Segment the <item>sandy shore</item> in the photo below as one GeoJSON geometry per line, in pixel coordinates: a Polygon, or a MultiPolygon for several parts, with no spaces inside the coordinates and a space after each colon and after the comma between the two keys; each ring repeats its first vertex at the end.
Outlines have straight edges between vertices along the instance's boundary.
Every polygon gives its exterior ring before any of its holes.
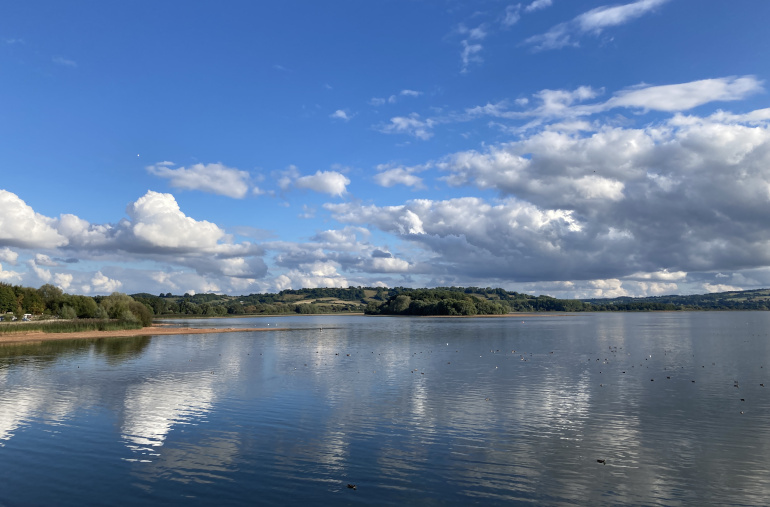
{"type": "Polygon", "coordinates": [[[152,326],[138,329],[134,329],[107,331],[97,331],[62,333],[45,333],[38,331],[26,333],[22,332],[4,334],[0,334],[0,344],[11,343],[29,343],[55,340],[78,339],[95,339],[109,337],[128,337],[148,335],[152,336],[165,335],[198,334],[244,332],[287,330],[288,328],[189,328],[180,328],[161,326],[152,326]]]}
{"type": "MultiPolygon", "coordinates": [[[[78,339],[95,339],[111,337],[124,337],[170,335],[227,333],[238,332],[285,331],[292,328],[271,327],[261,328],[206,328],[172,327],[168,325],[161,324],[148,327],[134,329],[107,331],[95,331],[64,333],[45,333],[41,331],[0,334],[0,344],[11,344],[32,343],[57,340],[78,339]]],[[[510,318],[514,319],[538,317],[569,316],[565,314],[531,313],[525,313],[517,314],[463,316],[433,316],[444,318],[510,318]]],[[[395,317],[387,315],[377,317],[395,317]]]]}

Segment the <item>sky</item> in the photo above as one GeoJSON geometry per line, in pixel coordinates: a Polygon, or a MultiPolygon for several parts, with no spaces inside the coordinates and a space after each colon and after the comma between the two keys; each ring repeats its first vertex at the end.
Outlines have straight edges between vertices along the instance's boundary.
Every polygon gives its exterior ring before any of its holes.
{"type": "Polygon", "coordinates": [[[215,292],[236,295],[315,287],[381,286],[392,287],[480,286],[568,298],[693,294],[770,287],[770,104],[769,97],[770,1],[627,0],[616,3],[588,0],[460,0],[197,1],[28,1],[0,5],[0,282],[35,287],[51,283],[72,294],[215,292]]]}

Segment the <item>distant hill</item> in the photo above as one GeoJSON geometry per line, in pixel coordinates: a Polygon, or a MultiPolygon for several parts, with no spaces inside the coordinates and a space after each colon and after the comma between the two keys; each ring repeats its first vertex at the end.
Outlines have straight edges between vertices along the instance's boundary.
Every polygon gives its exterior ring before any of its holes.
{"type": "Polygon", "coordinates": [[[639,298],[623,297],[607,299],[583,299],[582,301],[593,305],[602,310],[617,311],[661,310],[770,310],[770,289],[756,289],[758,290],[734,291],[696,295],[669,295],[639,298]]]}
{"type": "Polygon", "coordinates": [[[214,294],[176,295],[169,293],[156,296],[145,293],[133,294],[133,298],[151,308],[156,316],[169,315],[198,315],[202,316],[233,315],[284,314],[290,313],[310,314],[362,312],[371,315],[470,315],[503,314],[513,312],[527,312],[642,311],[723,310],[770,310],[770,289],[681,296],[674,295],[638,298],[626,297],[603,299],[560,299],[543,295],[535,296],[497,288],[462,287],[410,288],[351,287],[347,288],[325,288],[286,290],[276,293],[266,293],[235,296],[214,294]]]}
{"type": "Polygon", "coordinates": [[[544,295],[535,296],[497,288],[463,287],[413,288],[403,287],[386,288],[378,287],[323,288],[287,290],[276,293],[264,293],[232,296],[212,293],[175,295],[171,293],[152,294],[138,293],[130,295],[94,296],[71,295],[48,283],[37,289],[0,283],[0,316],[5,321],[22,319],[27,313],[36,318],[59,317],[67,319],[80,318],[116,318],[128,311],[142,317],[200,316],[360,313],[372,315],[484,315],[523,312],[647,311],[718,310],[770,310],[770,289],[764,289],[681,296],[673,295],[638,298],[625,297],[606,299],[559,299],[544,295]],[[123,302],[118,306],[107,304],[114,300],[123,302]]]}

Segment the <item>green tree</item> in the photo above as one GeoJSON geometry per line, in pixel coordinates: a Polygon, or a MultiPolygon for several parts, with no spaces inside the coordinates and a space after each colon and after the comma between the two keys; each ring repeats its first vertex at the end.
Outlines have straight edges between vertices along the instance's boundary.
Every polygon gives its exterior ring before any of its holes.
{"type": "Polygon", "coordinates": [[[59,316],[63,319],[72,320],[77,318],[77,314],[75,309],[71,306],[67,304],[63,304],[59,311],[59,316]]]}
{"type": "Polygon", "coordinates": [[[45,306],[45,309],[55,314],[58,314],[64,295],[61,289],[51,284],[45,284],[38,289],[37,291],[45,306]]]}
{"type": "Polygon", "coordinates": [[[0,314],[4,314],[9,311],[16,311],[17,301],[15,292],[12,286],[0,282],[0,314]]]}

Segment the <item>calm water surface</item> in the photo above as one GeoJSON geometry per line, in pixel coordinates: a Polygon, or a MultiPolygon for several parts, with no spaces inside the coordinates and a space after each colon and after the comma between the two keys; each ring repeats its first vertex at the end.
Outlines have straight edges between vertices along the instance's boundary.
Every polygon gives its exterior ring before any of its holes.
{"type": "Polygon", "coordinates": [[[754,312],[708,313],[597,314],[475,319],[390,318],[339,316],[206,320],[173,324],[224,327],[276,327],[275,331],[71,341],[0,347],[0,505],[341,504],[401,505],[490,504],[767,505],[770,501],[770,313],[754,312]]]}

